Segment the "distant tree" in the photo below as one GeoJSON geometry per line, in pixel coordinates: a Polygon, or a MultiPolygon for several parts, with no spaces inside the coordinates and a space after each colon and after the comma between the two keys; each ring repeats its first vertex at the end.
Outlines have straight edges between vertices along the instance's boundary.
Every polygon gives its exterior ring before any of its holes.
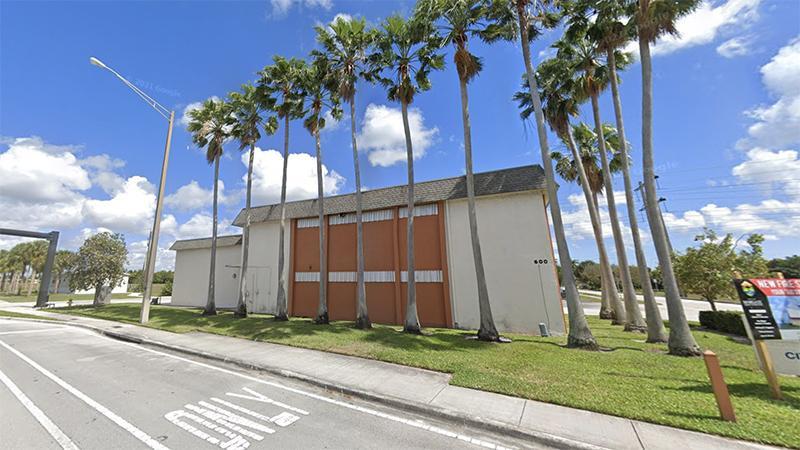
{"type": "Polygon", "coordinates": [[[739,271],[745,277],[756,277],[766,275],[767,269],[766,262],[761,254],[760,244],[764,237],[755,233],[747,239],[752,249],[736,252],[732,235],[728,234],[721,238],[711,229],[706,228],[703,233],[695,237],[695,241],[700,244],[696,247],[690,247],[682,254],[676,254],[674,258],[674,266],[676,275],[681,285],[686,292],[700,295],[704,300],[708,301],[712,309],[716,311],[715,301],[722,298],[734,298],[735,294],[732,281],[735,271],[739,271]]]}
{"type": "Polygon", "coordinates": [[[173,280],[172,279],[168,279],[163,285],[160,294],[162,296],[171,296],[172,294],[173,284],[173,280]]]}
{"type": "Polygon", "coordinates": [[[770,260],[767,264],[770,272],[781,272],[785,278],[800,278],[800,255],[794,255],[783,258],[777,258],[770,260]]]}
{"type": "MultiPolygon", "coordinates": [[[[169,281],[173,281],[174,277],[174,272],[172,271],[163,270],[154,273],[153,279],[153,283],[158,284],[165,284],[169,281]]],[[[129,278],[131,274],[129,271],[129,278]]],[[[130,284],[130,277],[129,282],[130,284]]]]}
{"type": "Polygon", "coordinates": [[[59,250],[56,254],[52,273],[55,278],[55,284],[54,291],[58,294],[63,278],[72,276],[78,265],[78,257],[77,253],[69,250],[59,250]]]}
{"type": "Polygon", "coordinates": [[[93,306],[99,306],[107,303],[110,299],[110,293],[113,287],[120,283],[125,273],[124,267],[127,259],[127,250],[124,238],[121,234],[114,234],[107,232],[103,232],[90,237],[86,240],[79,250],[78,255],[77,267],[72,278],[71,287],[79,290],[94,289],[95,293],[93,306]]]}
{"type": "Polygon", "coordinates": [[[601,283],[602,273],[600,264],[594,261],[588,260],[577,261],[574,271],[577,283],[583,288],[596,290],[601,288],[601,283]]]}

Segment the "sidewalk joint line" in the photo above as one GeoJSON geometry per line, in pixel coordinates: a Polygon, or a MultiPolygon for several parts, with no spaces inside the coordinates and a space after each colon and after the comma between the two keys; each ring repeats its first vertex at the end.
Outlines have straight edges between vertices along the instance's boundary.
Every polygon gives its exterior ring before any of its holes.
{"type": "Polygon", "coordinates": [[[633,429],[635,435],[640,446],[642,450],[645,450],[645,447],[640,437],[637,429],[636,428],[634,421],[630,420],[629,421],[633,429]]]}
{"type": "Polygon", "coordinates": [[[523,419],[526,408],[529,401],[526,399],[523,403],[523,408],[518,421],[517,425],[518,427],[522,427],[522,419],[523,419]]]}
{"type": "Polygon", "coordinates": [[[449,384],[445,384],[434,396],[431,400],[426,403],[431,404],[435,401],[435,400],[441,393],[443,390],[449,386],[449,384]]]}

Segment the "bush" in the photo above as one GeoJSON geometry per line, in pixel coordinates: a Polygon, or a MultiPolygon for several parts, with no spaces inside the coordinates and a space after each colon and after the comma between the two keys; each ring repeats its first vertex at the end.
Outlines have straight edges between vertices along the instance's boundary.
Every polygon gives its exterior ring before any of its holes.
{"type": "Polygon", "coordinates": [[[173,281],[169,278],[163,285],[161,289],[160,296],[172,296],[173,281]]]}
{"type": "Polygon", "coordinates": [[[742,336],[748,336],[743,322],[741,313],[733,311],[700,311],[699,316],[700,324],[704,327],[709,329],[731,334],[742,336]]]}

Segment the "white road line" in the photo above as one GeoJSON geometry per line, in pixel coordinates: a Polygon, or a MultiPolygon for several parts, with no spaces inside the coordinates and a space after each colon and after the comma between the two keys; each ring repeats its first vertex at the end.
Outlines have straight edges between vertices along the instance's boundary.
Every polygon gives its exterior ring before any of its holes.
{"type": "Polygon", "coordinates": [[[128,432],[149,447],[155,450],[168,450],[168,448],[144,432],[111,411],[71,385],[66,382],[20,352],[2,341],[0,341],[0,345],[8,350],[76,397],[102,414],[110,420],[128,432]]]}
{"type": "Polygon", "coordinates": [[[487,448],[499,450],[509,450],[508,448],[495,443],[486,441],[469,436],[449,431],[435,426],[429,425],[420,420],[412,420],[385,413],[369,408],[363,407],[309,392],[243,374],[230,370],[155,350],[136,344],[114,340],[119,344],[126,345],[148,352],[156,354],[239,377],[254,382],[270,386],[300,395],[360,412],[437,434],[487,448]]]}
{"type": "Polygon", "coordinates": [[[24,330],[20,330],[0,332],[0,335],[9,335],[18,334],[35,333],[55,331],[61,331],[65,330],[65,327],[57,327],[55,328],[36,329],[24,330]]]}
{"type": "Polygon", "coordinates": [[[18,387],[9,377],[0,370],[0,380],[45,429],[62,448],[66,450],[79,450],[72,440],[39,409],[18,387]]]}

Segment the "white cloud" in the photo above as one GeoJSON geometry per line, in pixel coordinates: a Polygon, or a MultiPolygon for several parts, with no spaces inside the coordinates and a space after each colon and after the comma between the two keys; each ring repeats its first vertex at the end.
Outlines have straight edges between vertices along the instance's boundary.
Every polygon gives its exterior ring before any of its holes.
{"type": "Polygon", "coordinates": [[[747,55],[751,52],[752,38],[741,36],[739,37],[735,37],[728,40],[719,45],[716,50],[718,54],[726,58],[733,58],[747,55]]]}
{"type": "MultiPolygon", "coordinates": [[[[370,163],[374,166],[387,167],[406,160],[406,147],[401,110],[384,105],[368,104],[362,124],[361,132],[357,136],[359,150],[367,153],[370,163]]],[[[427,150],[434,144],[439,132],[438,127],[426,128],[424,122],[424,118],[420,110],[416,108],[410,108],[408,112],[414,159],[418,159],[424,156],[427,150]]]]}
{"type": "Polygon", "coordinates": [[[322,132],[331,132],[336,131],[341,128],[343,122],[349,119],[349,115],[344,115],[338,120],[334,118],[330,110],[326,110],[323,114],[323,117],[325,121],[325,126],[322,130],[322,132]]]}
{"type": "Polygon", "coordinates": [[[683,233],[701,229],[707,225],[704,216],[700,212],[694,211],[686,211],[680,217],[673,213],[667,212],[662,213],[665,225],[670,232],[676,232],[683,233]]]}
{"type": "MultiPolygon", "coordinates": [[[[185,127],[189,125],[191,119],[190,115],[191,111],[196,110],[202,107],[204,101],[197,101],[189,104],[185,107],[180,118],[179,123],[185,127]]],[[[218,96],[211,96],[209,99],[217,102],[221,100],[218,96]]]]}
{"type": "Polygon", "coordinates": [[[140,176],[133,176],[126,180],[119,191],[108,200],[87,200],[84,205],[84,214],[87,220],[96,226],[102,226],[118,232],[123,232],[143,234],[148,234],[153,218],[156,198],[153,185],[145,178],[140,176]]]}
{"type": "Polygon", "coordinates": [[[271,0],[273,15],[278,17],[282,17],[286,15],[292,7],[296,5],[302,8],[303,7],[312,9],[315,8],[321,8],[329,11],[333,5],[333,0],[271,0]]]}
{"type": "MultiPolygon", "coordinates": [[[[574,240],[591,239],[594,243],[594,234],[589,213],[588,206],[582,193],[568,195],[567,201],[573,208],[565,207],[562,216],[567,237],[574,240]]],[[[613,239],[613,232],[611,226],[610,216],[608,212],[605,194],[599,194],[598,199],[600,210],[601,225],[604,239],[613,239]]],[[[614,191],[614,198],[620,219],[625,216],[626,206],[626,199],[624,191],[614,191]]],[[[630,227],[621,220],[621,229],[625,245],[632,248],[633,244],[632,236],[630,227]]],[[[640,235],[644,241],[649,240],[649,233],[640,226],[640,235]]],[[[611,247],[607,247],[607,251],[611,252],[609,257],[614,258],[615,250],[611,247]]]]}
{"type": "Polygon", "coordinates": [[[760,183],[763,191],[769,191],[776,188],[781,192],[800,201],[800,179],[798,175],[800,171],[800,156],[797,151],[789,150],[773,151],[757,147],[747,152],[747,160],[732,169],[732,174],[737,177],[740,182],[760,183]]]}
{"type": "MultiPolygon", "coordinates": [[[[128,253],[128,260],[126,266],[128,270],[142,270],[143,268],[147,250],[148,240],[141,240],[127,243],[128,253]]],[[[167,248],[160,245],[158,246],[156,258],[155,271],[166,270],[174,270],[175,262],[175,253],[167,248]]]]}
{"type": "Polygon", "coordinates": [[[51,146],[38,137],[15,138],[5,152],[0,155],[0,195],[5,198],[12,198],[19,201],[47,202],[68,200],[73,197],[75,191],[84,191],[92,187],[88,171],[83,167],[68,147],[51,146]]]}
{"type": "Polygon", "coordinates": [[[800,143],[800,69],[800,36],[781,48],[778,52],[770,61],[761,68],[762,80],[771,95],[777,98],[776,102],[771,105],[762,105],[745,113],[757,122],[749,127],[748,132],[750,137],[742,140],[736,145],[740,148],[746,148],[758,145],[770,148],[777,148],[800,143]]]}
{"type": "MultiPolygon", "coordinates": [[[[281,153],[276,150],[262,150],[256,147],[255,154],[253,176],[253,204],[273,204],[280,202],[283,158],[281,153]]],[[[287,201],[311,198],[317,197],[317,183],[316,160],[313,156],[305,153],[290,153],[287,171],[287,201]]],[[[328,169],[323,163],[322,169],[323,175],[323,190],[325,195],[331,195],[338,194],[346,179],[336,172],[328,169]]],[[[248,155],[243,154],[241,159],[245,167],[248,163],[248,155]]],[[[246,183],[246,173],[242,178],[246,183]]]]}
{"type": "MultiPolygon", "coordinates": [[[[702,2],[696,10],[678,20],[676,26],[679,33],[677,36],[667,35],[660,38],[652,47],[653,56],[669,54],[685,48],[709,44],[713,42],[721,35],[732,30],[740,30],[749,26],[758,19],[758,10],[761,0],[729,0],[712,2],[707,0],[702,2]]],[[[626,46],[626,50],[638,55],[638,45],[635,41],[626,46]]]]}
{"type": "MultiPolygon", "coordinates": [[[[211,208],[213,204],[213,192],[211,188],[207,189],[201,187],[197,181],[193,180],[189,183],[182,186],[175,192],[167,196],[164,201],[165,206],[177,211],[190,211],[211,208]]],[[[239,195],[230,195],[226,194],[224,181],[218,180],[218,202],[222,205],[230,205],[239,202],[239,195]]]]}

